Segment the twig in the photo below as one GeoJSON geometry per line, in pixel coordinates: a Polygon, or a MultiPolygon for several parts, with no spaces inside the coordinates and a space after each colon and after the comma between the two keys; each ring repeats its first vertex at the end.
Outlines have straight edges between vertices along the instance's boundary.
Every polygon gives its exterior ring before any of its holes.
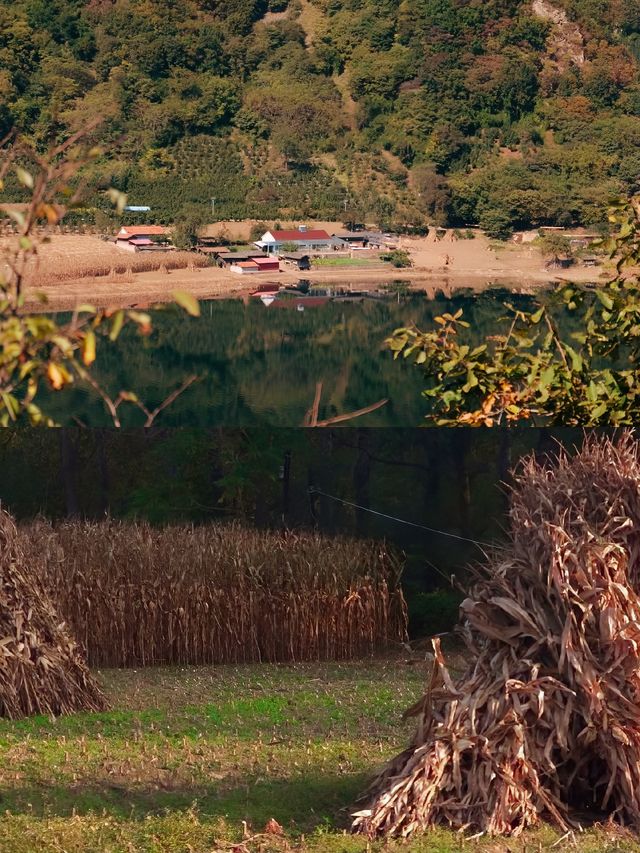
{"type": "Polygon", "coordinates": [[[545,309],[544,314],[546,323],[555,343],[564,364],[566,370],[570,372],[569,366],[566,357],[556,333],[545,309]]]}
{"type": "Polygon", "coordinates": [[[311,407],[306,414],[304,419],[303,426],[312,427],[316,427],[318,424],[318,417],[319,407],[321,399],[323,386],[323,382],[321,381],[316,383],[315,394],[314,400],[311,407]]]}
{"type": "Polygon", "coordinates": [[[320,421],[318,417],[323,387],[323,382],[321,381],[316,383],[315,396],[311,407],[307,412],[303,421],[303,427],[325,427],[340,423],[357,418],[377,410],[388,403],[388,398],[384,399],[365,407],[346,414],[339,415],[320,421]]]}
{"type": "Polygon", "coordinates": [[[340,415],[321,421],[317,421],[313,426],[321,427],[325,427],[342,422],[363,416],[379,409],[388,403],[388,397],[361,409],[345,414],[340,415]]]}
{"type": "Polygon", "coordinates": [[[144,425],[145,429],[151,427],[156,417],[166,408],[170,405],[189,387],[198,379],[198,375],[192,375],[182,383],[180,387],[172,392],[158,407],[151,412],[147,412],[148,417],[144,425]]]}

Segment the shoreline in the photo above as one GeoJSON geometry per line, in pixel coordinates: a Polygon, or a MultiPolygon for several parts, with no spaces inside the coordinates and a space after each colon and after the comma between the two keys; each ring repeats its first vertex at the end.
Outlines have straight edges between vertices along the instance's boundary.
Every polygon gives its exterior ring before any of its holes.
{"type": "Polygon", "coordinates": [[[134,272],[125,252],[95,237],[62,235],[39,250],[32,286],[25,285],[25,308],[29,311],[43,310],[35,295],[42,292],[47,298],[46,310],[71,310],[79,303],[89,303],[99,307],[120,307],[172,301],[171,291],[181,289],[202,300],[247,299],[261,284],[296,285],[303,280],[312,284],[373,291],[393,282],[406,282],[409,290],[423,292],[430,298],[440,291],[448,295],[463,288],[478,292],[500,285],[516,292],[530,292],[565,282],[592,283],[607,277],[603,265],[589,268],[577,264],[569,269],[548,269],[539,251],[530,245],[499,244],[479,234],[472,240],[433,241],[426,238],[401,238],[398,246],[410,256],[412,267],[396,268],[382,261],[377,253],[351,256],[360,266],[327,265],[306,271],[284,266],[280,271],[240,275],[219,267],[190,264],[181,269],[171,269],[159,259],[156,269],[134,272]]]}
{"type": "Polygon", "coordinates": [[[257,273],[245,278],[216,268],[206,268],[194,271],[176,270],[162,274],[153,272],[135,274],[128,280],[87,278],[26,292],[24,308],[29,311],[45,310],[62,311],[72,310],[79,303],[89,303],[100,308],[112,307],[117,308],[172,302],[171,291],[178,289],[186,290],[199,300],[241,299],[246,301],[261,284],[297,285],[300,281],[307,281],[314,285],[322,285],[369,291],[374,291],[395,282],[407,282],[410,290],[432,298],[440,291],[449,297],[459,290],[468,289],[479,292],[498,286],[517,292],[529,293],[569,281],[593,281],[593,274],[587,277],[551,276],[543,270],[539,275],[506,273],[503,269],[497,269],[493,275],[478,271],[443,269],[434,270],[415,268],[369,270],[365,268],[341,270],[284,271],[276,276],[265,273],[257,273]],[[35,292],[44,294],[48,299],[44,305],[35,297],[35,292]]]}

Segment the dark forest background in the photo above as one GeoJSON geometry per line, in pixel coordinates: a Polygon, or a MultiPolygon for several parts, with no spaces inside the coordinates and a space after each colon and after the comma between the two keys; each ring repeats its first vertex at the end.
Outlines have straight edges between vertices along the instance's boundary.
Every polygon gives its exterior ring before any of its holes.
{"type": "Polygon", "coordinates": [[[67,428],[49,431],[32,430],[6,431],[0,435],[0,502],[20,520],[43,514],[51,518],[88,517],[144,518],[157,525],[174,521],[209,522],[235,519],[259,527],[317,528],[325,532],[388,540],[405,555],[404,585],[410,609],[412,634],[419,635],[424,626],[446,631],[455,620],[459,595],[448,580],[452,574],[464,583],[468,565],[482,558],[482,550],[470,540],[488,543],[502,540],[508,527],[508,487],[510,471],[522,456],[533,452],[541,457],[556,452],[560,443],[569,449],[582,443],[581,429],[385,429],[351,428],[316,430],[294,429],[167,429],[124,431],[67,428]],[[408,524],[371,513],[368,509],[412,523],[408,524]],[[412,524],[436,529],[438,534],[412,524]],[[339,500],[359,505],[360,510],[339,500]]]}

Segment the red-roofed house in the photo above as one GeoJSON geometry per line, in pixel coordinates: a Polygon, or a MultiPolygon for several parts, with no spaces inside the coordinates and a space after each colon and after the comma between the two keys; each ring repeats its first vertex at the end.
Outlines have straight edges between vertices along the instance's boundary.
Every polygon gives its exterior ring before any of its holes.
{"type": "Polygon", "coordinates": [[[254,257],[252,259],[255,264],[257,264],[261,272],[268,271],[279,271],[279,261],[277,258],[265,257],[254,257]]]}
{"type": "Polygon", "coordinates": [[[334,247],[336,241],[324,230],[318,229],[308,229],[302,224],[297,230],[279,230],[267,231],[255,245],[262,249],[269,254],[279,254],[285,246],[296,246],[296,251],[315,252],[328,251],[334,247]]]}
{"type": "Polygon", "coordinates": [[[161,248],[164,250],[175,248],[168,243],[168,231],[164,226],[150,225],[142,226],[122,226],[116,236],[116,246],[129,251],[140,251],[161,248]],[[158,238],[167,238],[159,245],[158,238]]]}
{"type": "Polygon", "coordinates": [[[264,272],[278,272],[280,268],[278,259],[273,257],[252,257],[245,260],[238,260],[230,265],[230,271],[241,274],[264,272]]]}

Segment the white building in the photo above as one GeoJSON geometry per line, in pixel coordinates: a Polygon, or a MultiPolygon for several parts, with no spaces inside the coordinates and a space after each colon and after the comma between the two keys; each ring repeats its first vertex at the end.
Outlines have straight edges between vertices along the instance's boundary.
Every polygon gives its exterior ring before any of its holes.
{"type": "Polygon", "coordinates": [[[295,247],[295,251],[312,252],[324,252],[329,251],[336,246],[337,241],[324,230],[318,229],[308,229],[302,224],[297,230],[278,230],[268,231],[254,244],[269,254],[280,254],[284,247],[295,247]]]}

